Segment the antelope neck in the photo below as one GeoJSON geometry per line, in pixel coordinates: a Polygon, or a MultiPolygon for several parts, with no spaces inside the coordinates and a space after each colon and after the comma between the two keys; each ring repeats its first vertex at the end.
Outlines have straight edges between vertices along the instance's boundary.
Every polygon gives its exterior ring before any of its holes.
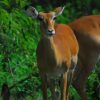
{"type": "Polygon", "coordinates": [[[54,37],[52,36],[43,36],[43,40],[44,40],[46,45],[50,46],[52,49],[54,46],[54,37]]]}
{"type": "Polygon", "coordinates": [[[56,42],[54,40],[54,36],[49,37],[45,36],[43,37],[44,43],[45,46],[43,47],[47,50],[45,51],[48,51],[48,58],[50,56],[52,60],[53,58],[56,64],[56,66],[61,65],[62,61],[62,59],[61,61],[62,57],[60,51],[58,49],[56,42]],[[53,55],[53,56],[52,57],[52,55],[53,55]]]}

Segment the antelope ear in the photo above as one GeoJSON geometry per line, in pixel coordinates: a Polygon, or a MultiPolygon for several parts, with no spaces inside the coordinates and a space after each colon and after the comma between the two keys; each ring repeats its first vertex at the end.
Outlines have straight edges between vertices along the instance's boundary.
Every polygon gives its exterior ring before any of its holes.
{"type": "Polygon", "coordinates": [[[38,17],[38,12],[34,7],[30,6],[26,9],[27,16],[28,15],[34,19],[38,17]]]}
{"type": "Polygon", "coordinates": [[[58,7],[53,11],[55,12],[55,16],[57,16],[61,15],[65,7],[58,7]]]}

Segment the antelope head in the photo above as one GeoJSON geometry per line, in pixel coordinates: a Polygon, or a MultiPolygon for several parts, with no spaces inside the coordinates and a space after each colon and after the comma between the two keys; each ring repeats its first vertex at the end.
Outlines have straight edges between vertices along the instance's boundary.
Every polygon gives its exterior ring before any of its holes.
{"type": "Polygon", "coordinates": [[[61,15],[64,9],[64,7],[59,7],[57,8],[53,11],[47,12],[49,13],[42,12],[38,12],[34,7],[30,6],[29,6],[26,11],[26,13],[34,19],[38,19],[40,22],[41,29],[43,33],[43,35],[49,36],[53,36],[55,33],[55,20],[57,16],[61,15]]]}

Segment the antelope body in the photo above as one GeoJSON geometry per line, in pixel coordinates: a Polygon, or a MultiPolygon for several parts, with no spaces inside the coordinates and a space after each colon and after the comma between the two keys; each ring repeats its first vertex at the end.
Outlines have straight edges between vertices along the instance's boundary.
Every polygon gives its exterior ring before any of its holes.
{"type": "Polygon", "coordinates": [[[86,81],[91,72],[95,65],[98,60],[98,59],[100,56],[100,15],[92,15],[90,16],[86,16],[74,21],[74,22],[69,23],[69,25],[73,30],[78,41],[80,49],[79,47],[79,56],[78,63],[76,69],[75,73],[74,71],[73,81],[73,85],[76,89],[80,95],[82,99],[82,100],[86,100],[89,98],[87,98],[85,89],[86,85],[86,81]]]}
{"type": "Polygon", "coordinates": [[[42,81],[43,99],[43,100],[47,100],[48,99],[47,94],[47,82],[48,82],[52,94],[52,98],[53,100],[57,100],[57,98],[55,92],[55,88],[54,84],[52,80],[54,80],[57,78],[61,77],[61,100],[66,100],[68,97],[68,90],[69,84],[68,82],[72,76],[72,74],[70,74],[75,67],[77,63],[78,50],[79,50],[78,44],[75,36],[73,32],[69,26],[62,24],[55,24],[54,22],[54,18],[61,14],[63,10],[63,8],[61,7],[56,8],[55,10],[48,13],[44,13],[42,12],[38,13],[36,9],[32,7],[29,7],[27,10],[28,15],[29,15],[34,18],[41,20],[40,28],[41,28],[42,35],[43,35],[38,45],[36,53],[37,53],[37,63],[39,67],[40,74],[42,81]]]}

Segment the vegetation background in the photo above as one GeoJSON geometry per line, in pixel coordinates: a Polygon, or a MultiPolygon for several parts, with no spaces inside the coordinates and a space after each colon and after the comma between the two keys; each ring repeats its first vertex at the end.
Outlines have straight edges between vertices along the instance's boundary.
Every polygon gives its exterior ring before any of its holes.
{"type": "MultiPolygon", "coordinates": [[[[41,33],[39,29],[39,22],[35,20],[33,20],[25,14],[24,9],[25,6],[31,4],[36,7],[39,11],[48,11],[53,9],[58,6],[65,5],[65,9],[63,14],[57,18],[56,22],[59,23],[64,23],[66,24],[82,16],[87,15],[100,14],[100,1],[98,0],[0,0],[0,92],[2,95],[2,88],[4,84],[7,84],[9,87],[11,98],[11,100],[42,100],[41,86],[41,82],[38,71],[36,61],[36,56],[35,51],[39,40],[41,36],[41,33]]],[[[87,81],[87,92],[89,99],[90,100],[100,100],[100,61],[96,64],[95,68],[89,77],[87,81]]],[[[75,100],[80,100],[80,98],[77,93],[73,87],[71,87],[70,92],[72,96],[75,96],[75,100]]],[[[48,91],[49,96],[50,96],[50,92],[48,91]]],[[[1,97],[0,95],[0,100],[2,100],[1,97]]]]}

